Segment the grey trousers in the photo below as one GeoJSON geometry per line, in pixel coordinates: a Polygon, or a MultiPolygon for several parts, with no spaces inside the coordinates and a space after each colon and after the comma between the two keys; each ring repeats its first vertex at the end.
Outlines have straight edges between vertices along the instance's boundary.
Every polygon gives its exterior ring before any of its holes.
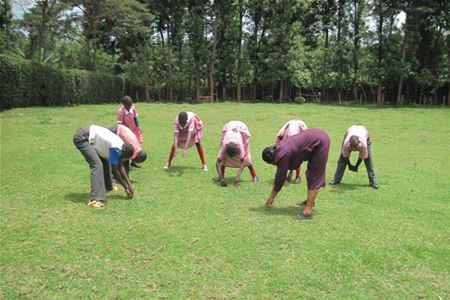
{"type": "Polygon", "coordinates": [[[85,131],[80,127],[76,132],[73,138],[74,144],[84,157],[88,163],[90,168],[90,179],[91,187],[90,200],[106,201],[106,190],[112,190],[112,181],[110,165],[107,160],[100,157],[94,147],[89,142],[89,132],[85,131]]]}
{"type": "MultiPolygon", "coordinates": [[[[367,141],[368,154],[368,158],[364,159],[364,163],[366,167],[367,172],[369,181],[369,183],[373,183],[377,181],[376,180],[373,165],[371,151],[371,144],[370,137],[367,141]]],[[[336,171],[334,176],[334,180],[337,184],[338,183],[342,180],[347,164],[344,159],[344,158],[341,152],[338,161],[336,171]]]]}

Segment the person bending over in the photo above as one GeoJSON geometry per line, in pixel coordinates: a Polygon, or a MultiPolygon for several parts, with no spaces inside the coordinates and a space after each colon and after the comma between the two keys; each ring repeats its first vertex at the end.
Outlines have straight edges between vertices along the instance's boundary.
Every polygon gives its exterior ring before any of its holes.
{"type": "Polygon", "coordinates": [[[285,142],[279,145],[267,147],[263,150],[262,157],[264,161],[277,167],[273,188],[268,198],[265,203],[264,207],[269,208],[273,203],[277,195],[285,182],[287,170],[296,170],[304,161],[308,161],[307,169],[305,173],[308,191],[307,200],[301,203],[305,205],[304,211],[293,217],[296,219],[301,220],[312,218],[314,204],[320,188],[325,187],[326,183],[326,165],[328,157],[330,142],[329,136],[324,130],[314,129],[306,129],[303,133],[287,138],[285,142]]]}
{"type": "MultiPolygon", "coordinates": [[[[277,134],[276,139],[276,145],[278,145],[289,137],[296,135],[304,131],[308,128],[306,124],[306,123],[301,120],[291,120],[284,124],[283,126],[279,131],[277,134]]],[[[298,184],[301,182],[300,171],[300,167],[295,170],[296,172],[296,176],[293,182],[294,184],[298,184]]],[[[289,183],[292,177],[293,171],[293,170],[290,170],[286,179],[289,183]]]]}
{"type": "Polygon", "coordinates": [[[207,173],[208,169],[205,161],[203,148],[201,144],[202,136],[203,123],[199,117],[195,113],[191,112],[180,112],[174,122],[173,127],[174,136],[173,145],[170,152],[168,160],[164,165],[164,169],[168,169],[171,167],[173,158],[177,155],[178,151],[178,147],[182,149],[182,155],[184,158],[187,154],[187,150],[195,145],[197,149],[202,165],[203,170],[207,173]]]}
{"type": "Polygon", "coordinates": [[[106,191],[112,190],[112,179],[110,171],[111,170],[115,178],[124,188],[129,199],[133,198],[134,191],[123,164],[124,160],[130,159],[133,154],[134,150],[133,146],[128,143],[124,143],[121,138],[106,128],[95,125],[92,125],[87,128],[78,128],[73,138],[74,144],[83,156],[89,165],[90,171],[91,192],[88,207],[99,209],[107,209],[107,202],[106,191]]]}
{"type": "Polygon", "coordinates": [[[376,181],[373,165],[371,151],[371,139],[368,131],[363,125],[354,125],[349,128],[344,136],[340,155],[338,160],[335,174],[333,180],[329,183],[332,185],[336,185],[340,183],[344,174],[347,165],[350,171],[357,172],[360,164],[364,160],[368,176],[370,186],[375,189],[380,188],[376,181]],[[354,166],[350,161],[350,156],[352,151],[359,152],[359,156],[354,166]]]}
{"type": "Polygon", "coordinates": [[[221,185],[225,187],[227,184],[224,175],[226,167],[235,168],[239,168],[236,176],[234,180],[234,184],[238,184],[244,167],[249,167],[253,182],[257,182],[258,178],[252,164],[249,144],[250,142],[250,133],[247,126],[242,121],[232,121],[226,124],[225,124],[222,130],[221,146],[217,157],[216,168],[221,185]]]}

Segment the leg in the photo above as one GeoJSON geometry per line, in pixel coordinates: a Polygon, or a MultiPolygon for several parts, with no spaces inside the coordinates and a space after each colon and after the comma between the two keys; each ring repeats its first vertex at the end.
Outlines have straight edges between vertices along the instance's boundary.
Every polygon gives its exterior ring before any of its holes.
{"type": "Polygon", "coordinates": [[[171,163],[173,159],[175,151],[175,149],[174,145],[173,145],[170,152],[168,160],[164,166],[164,169],[169,169],[171,165],[171,163]]]}
{"type": "Polygon", "coordinates": [[[108,161],[102,158],[101,158],[103,169],[103,173],[105,185],[105,189],[110,192],[113,188],[112,180],[111,167],[108,161]]]}
{"type": "Polygon", "coordinates": [[[294,184],[300,184],[301,180],[300,173],[300,166],[297,170],[296,168],[296,176],[294,182],[294,184]]]}
{"type": "Polygon", "coordinates": [[[249,170],[251,174],[253,182],[258,182],[258,180],[259,180],[257,175],[256,172],[251,164],[249,165],[248,166],[249,170]]]}
{"type": "Polygon", "coordinates": [[[314,204],[316,198],[319,191],[320,190],[308,190],[308,194],[305,207],[303,213],[306,216],[310,216],[312,215],[312,211],[314,204]]]}
{"type": "Polygon", "coordinates": [[[204,151],[202,146],[200,142],[196,143],[195,144],[197,149],[202,165],[204,171],[208,171],[208,169],[205,160],[204,155],[204,151]]]}
{"type": "Polygon", "coordinates": [[[367,141],[368,153],[368,158],[364,159],[364,162],[367,170],[369,182],[370,186],[371,186],[376,189],[378,188],[378,185],[376,181],[373,165],[371,154],[371,144],[370,137],[367,141]]]}
{"type": "Polygon", "coordinates": [[[74,143],[76,147],[80,152],[88,163],[90,168],[90,176],[91,188],[90,199],[100,201],[106,201],[106,192],[104,178],[104,173],[103,166],[102,162],[95,149],[89,142],[89,134],[81,129],[78,129],[73,139],[74,143]]]}
{"type": "Polygon", "coordinates": [[[347,165],[345,161],[344,160],[342,153],[341,153],[338,160],[336,171],[334,177],[334,178],[331,182],[331,184],[336,184],[340,183],[345,172],[346,165],[347,165]]]}
{"type": "MultiPolygon", "coordinates": [[[[222,175],[223,181],[221,181],[221,186],[222,186],[226,187],[227,185],[225,178],[225,166],[223,165],[220,166],[220,171],[222,175]]],[[[219,176],[219,180],[220,182],[220,178],[219,176]]]]}
{"type": "Polygon", "coordinates": [[[293,171],[291,170],[289,170],[286,180],[287,182],[291,182],[289,181],[291,180],[293,171]]]}

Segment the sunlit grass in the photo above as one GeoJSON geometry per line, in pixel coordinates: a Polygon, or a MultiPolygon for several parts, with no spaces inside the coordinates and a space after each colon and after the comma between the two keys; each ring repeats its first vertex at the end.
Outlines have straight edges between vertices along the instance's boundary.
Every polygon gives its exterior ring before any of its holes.
{"type": "MultiPolygon", "coordinates": [[[[0,298],[191,298],[246,298],[263,299],[284,298],[381,299],[406,298],[447,299],[450,294],[450,235],[449,231],[450,209],[450,109],[437,109],[347,107],[315,105],[225,104],[186,105],[137,103],[148,159],[141,169],[132,169],[131,174],[136,193],[134,200],[127,200],[124,192],[109,193],[109,210],[97,211],[86,207],[89,194],[89,168],[71,141],[76,128],[94,124],[108,126],[114,123],[118,105],[97,105],[66,108],[29,108],[1,112],[1,185],[0,298]],[[364,123],[371,133],[374,164],[380,190],[370,189],[364,166],[358,173],[346,172],[341,187],[327,187],[318,194],[314,220],[299,222],[290,218],[300,210],[294,204],[306,197],[305,182],[300,185],[285,185],[272,208],[265,211],[262,206],[270,192],[275,168],[262,162],[260,154],[264,147],[273,143],[276,132],[288,119],[301,118],[311,127],[322,128],[329,133],[332,142],[327,172],[328,180],[334,173],[342,137],[348,127],[356,123],[364,123]],[[231,120],[242,120],[251,130],[251,147],[254,165],[261,182],[253,185],[249,172],[244,170],[241,185],[222,188],[217,184],[214,166],[222,125],[231,120]],[[195,149],[185,158],[176,157],[171,170],[165,171],[162,167],[169,153],[172,140],[172,122],[178,111],[195,111],[205,123],[203,144],[210,172],[204,173],[195,149]]],[[[227,169],[226,176],[230,181],[236,170],[227,169]]]]}

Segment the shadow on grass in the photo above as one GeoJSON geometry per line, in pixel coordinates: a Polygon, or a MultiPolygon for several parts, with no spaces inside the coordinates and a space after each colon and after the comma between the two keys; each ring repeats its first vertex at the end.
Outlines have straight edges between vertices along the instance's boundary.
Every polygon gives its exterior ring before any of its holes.
{"type": "Polygon", "coordinates": [[[196,168],[189,166],[171,166],[166,172],[172,177],[181,177],[184,173],[187,170],[191,170],[196,168]]]}
{"type": "MultiPolygon", "coordinates": [[[[261,213],[261,214],[269,216],[275,216],[282,215],[293,216],[303,211],[303,207],[298,206],[280,207],[276,207],[264,208],[262,204],[261,206],[253,207],[249,208],[250,211],[255,212],[261,213]]],[[[313,214],[317,214],[317,210],[315,209],[313,214]]]]}
{"type": "MultiPolygon", "coordinates": [[[[236,185],[234,183],[234,177],[228,176],[230,177],[225,177],[225,179],[227,183],[228,186],[239,186],[240,184],[247,183],[253,183],[252,179],[242,179],[242,176],[240,179],[240,183],[236,185]]],[[[218,186],[221,186],[219,178],[217,176],[213,176],[215,177],[211,178],[212,183],[218,186]]]]}
{"type": "MultiPolygon", "coordinates": [[[[87,204],[89,201],[89,193],[77,193],[73,192],[71,193],[67,193],[64,197],[66,200],[78,203],[82,203],[87,204]]],[[[126,195],[124,191],[121,190],[117,192],[108,192],[107,195],[107,200],[129,200],[126,195]]]]}
{"type": "Polygon", "coordinates": [[[367,184],[361,184],[343,183],[342,182],[337,185],[329,185],[330,187],[330,191],[332,192],[341,193],[345,191],[358,189],[363,188],[367,188],[370,186],[367,184]]]}
{"type": "Polygon", "coordinates": [[[73,193],[68,193],[64,195],[64,199],[68,200],[69,201],[81,203],[88,203],[89,199],[89,193],[79,193],[71,192],[73,193]]]}

